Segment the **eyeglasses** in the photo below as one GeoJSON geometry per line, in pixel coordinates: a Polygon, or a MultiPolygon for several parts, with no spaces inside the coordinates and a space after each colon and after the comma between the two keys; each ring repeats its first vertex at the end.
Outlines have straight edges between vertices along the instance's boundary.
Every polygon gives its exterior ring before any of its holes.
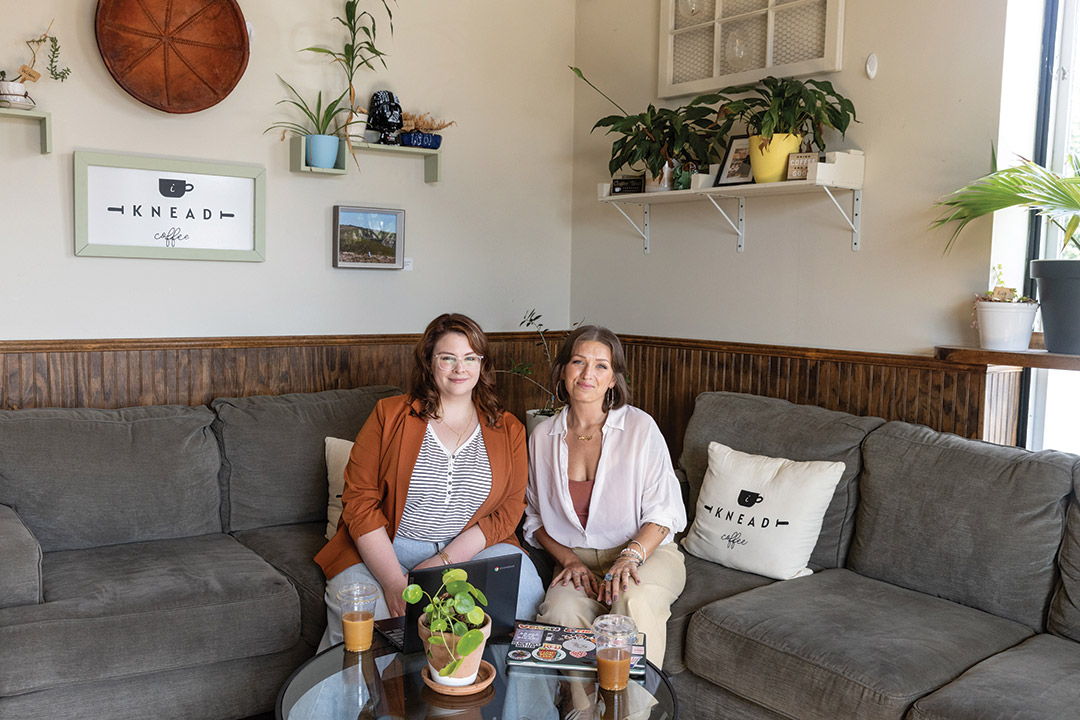
{"type": "Polygon", "coordinates": [[[460,361],[464,369],[472,371],[478,369],[484,356],[476,354],[467,355],[461,358],[448,354],[441,354],[434,357],[436,365],[442,370],[447,371],[456,369],[460,361]]]}

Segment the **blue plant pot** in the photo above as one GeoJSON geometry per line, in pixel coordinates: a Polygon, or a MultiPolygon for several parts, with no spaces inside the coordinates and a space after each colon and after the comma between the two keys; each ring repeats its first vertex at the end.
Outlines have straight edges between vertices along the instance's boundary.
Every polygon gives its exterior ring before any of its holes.
{"type": "Polygon", "coordinates": [[[306,161],[308,166],[319,168],[332,168],[336,166],[340,138],[332,135],[313,135],[306,135],[307,150],[306,161]]]}
{"type": "Polygon", "coordinates": [[[413,131],[415,132],[405,132],[399,134],[399,143],[404,146],[438,149],[441,146],[442,136],[438,134],[433,134],[413,131]]]}

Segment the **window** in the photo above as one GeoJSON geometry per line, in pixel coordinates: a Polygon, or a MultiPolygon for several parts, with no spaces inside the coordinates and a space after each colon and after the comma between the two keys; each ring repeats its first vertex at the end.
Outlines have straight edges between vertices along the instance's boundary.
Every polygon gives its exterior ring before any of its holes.
{"type": "Polygon", "coordinates": [[[729,85],[753,82],[769,75],[781,77],[840,71],[842,58],[843,0],[663,0],[661,9],[658,95],[664,98],[710,91],[729,85]]]}

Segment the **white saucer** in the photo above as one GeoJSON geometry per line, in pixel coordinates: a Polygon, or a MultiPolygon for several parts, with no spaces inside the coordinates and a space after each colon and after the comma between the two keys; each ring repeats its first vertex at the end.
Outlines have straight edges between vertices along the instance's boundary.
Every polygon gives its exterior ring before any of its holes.
{"type": "Polygon", "coordinates": [[[36,104],[31,101],[28,101],[24,99],[8,97],[0,97],[0,107],[6,107],[14,109],[31,110],[35,108],[36,104]]]}

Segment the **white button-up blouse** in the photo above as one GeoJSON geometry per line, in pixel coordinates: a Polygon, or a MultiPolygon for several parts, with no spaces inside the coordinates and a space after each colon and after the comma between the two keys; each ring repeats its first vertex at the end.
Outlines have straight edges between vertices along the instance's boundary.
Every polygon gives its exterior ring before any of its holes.
{"type": "Polygon", "coordinates": [[[526,495],[527,505],[523,529],[526,542],[541,547],[534,534],[541,525],[552,539],[570,548],[608,549],[626,544],[647,521],[671,529],[663,543],[671,542],[676,534],[685,528],[687,520],[679,486],[664,438],[652,417],[636,407],[624,406],[609,412],[602,430],[602,449],[596,473],[587,526],[582,527],[575,512],[569,490],[566,412],[562,412],[540,424],[529,437],[529,481],[526,495]]]}

